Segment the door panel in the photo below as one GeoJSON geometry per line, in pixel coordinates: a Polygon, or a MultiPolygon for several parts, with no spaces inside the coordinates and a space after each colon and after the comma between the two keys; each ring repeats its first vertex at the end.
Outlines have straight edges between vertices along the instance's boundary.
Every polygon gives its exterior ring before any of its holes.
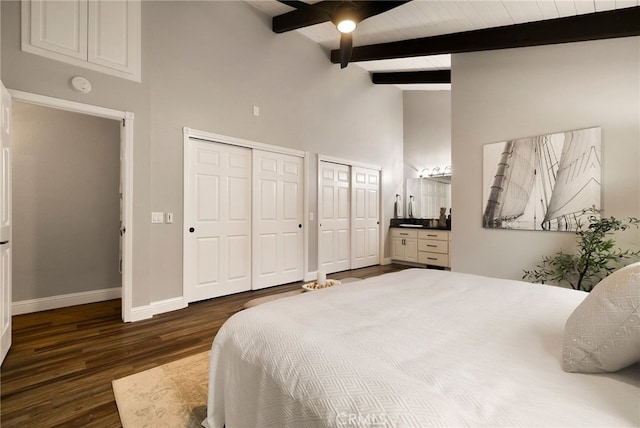
{"type": "Polygon", "coordinates": [[[303,233],[302,229],[303,219],[303,159],[299,157],[253,149],[253,186],[254,192],[253,231],[253,289],[259,289],[275,285],[303,280],[303,233]]]}
{"type": "Polygon", "coordinates": [[[380,172],[376,170],[353,166],[352,171],[352,198],[353,208],[352,239],[353,251],[351,255],[351,269],[360,268],[379,264],[380,260],[379,255],[379,176],[380,172]]]}
{"type": "Polygon", "coordinates": [[[244,148],[217,143],[200,141],[191,139],[188,143],[187,176],[188,183],[185,198],[185,277],[188,302],[206,299],[248,290],[251,288],[251,270],[249,265],[251,258],[251,150],[244,148]]]}
{"type": "Polygon", "coordinates": [[[350,166],[321,161],[320,165],[321,189],[318,212],[320,213],[319,224],[319,262],[318,269],[328,273],[347,270],[351,268],[350,260],[351,242],[350,217],[351,217],[350,172],[350,166]]]}
{"type": "Polygon", "coordinates": [[[11,97],[4,85],[0,82],[1,97],[0,102],[0,158],[0,247],[0,364],[2,363],[11,345],[12,333],[12,243],[11,228],[12,222],[11,199],[11,142],[10,138],[11,130],[11,97]]]}

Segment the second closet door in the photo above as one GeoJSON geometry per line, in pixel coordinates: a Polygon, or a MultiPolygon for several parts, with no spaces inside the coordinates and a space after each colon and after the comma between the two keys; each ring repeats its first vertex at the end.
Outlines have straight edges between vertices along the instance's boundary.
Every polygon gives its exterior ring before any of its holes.
{"type": "Polygon", "coordinates": [[[318,210],[319,214],[319,264],[318,269],[328,273],[342,271],[350,269],[351,240],[350,221],[350,199],[350,166],[322,161],[320,161],[320,193],[318,210]]]}
{"type": "Polygon", "coordinates": [[[252,289],[259,289],[275,285],[298,281],[303,279],[303,184],[303,159],[299,157],[254,149],[253,154],[253,279],[252,289]]]}

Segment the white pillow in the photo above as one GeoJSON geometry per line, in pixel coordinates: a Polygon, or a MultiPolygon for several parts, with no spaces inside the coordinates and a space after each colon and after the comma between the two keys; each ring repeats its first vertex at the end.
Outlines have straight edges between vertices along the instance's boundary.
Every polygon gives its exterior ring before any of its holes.
{"type": "Polygon", "coordinates": [[[616,371],[640,361],[640,262],[631,264],[612,273],[597,284],[591,292],[569,317],[565,327],[563,349],[563,369],[568,372],[593,373],[611,372],[616,371]]]}

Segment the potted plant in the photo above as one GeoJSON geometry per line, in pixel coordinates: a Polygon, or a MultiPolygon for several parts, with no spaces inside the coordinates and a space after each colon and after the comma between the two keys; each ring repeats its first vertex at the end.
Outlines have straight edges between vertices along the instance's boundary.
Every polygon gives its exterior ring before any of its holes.
{"type": "Polygon", "coordinates": [[[638,227],[640,220],[631,217],[624,220],[620,220],[613,217],[601,218],[596,215],[599,211],[592,209],[593,213],[589,218],[588,226],[578,223],[577,238],[577,253],[571,254],[560,251],[552,256],[544,256],[541,263],[532,270],[524,270],[523,278],[534,282],[564,285],[568,284],[574,289],[590,292],[598,282],[611,272],[619,267],[625,259],[640,258],[640,250],[623,250],[616,247],[615,239],[611,237],[614,231],[623,231],[632,226],[638,227]]]}

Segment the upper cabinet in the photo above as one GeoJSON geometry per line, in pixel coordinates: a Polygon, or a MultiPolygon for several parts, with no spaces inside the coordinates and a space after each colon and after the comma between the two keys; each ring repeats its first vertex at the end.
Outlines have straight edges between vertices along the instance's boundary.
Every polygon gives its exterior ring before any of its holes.
{"type": "Polygon", "coordinates": [[[22,0],[22,50],[34,54],[86,68],[139,82],[141,78],[141,4],[139,0],[22,0]]]}

